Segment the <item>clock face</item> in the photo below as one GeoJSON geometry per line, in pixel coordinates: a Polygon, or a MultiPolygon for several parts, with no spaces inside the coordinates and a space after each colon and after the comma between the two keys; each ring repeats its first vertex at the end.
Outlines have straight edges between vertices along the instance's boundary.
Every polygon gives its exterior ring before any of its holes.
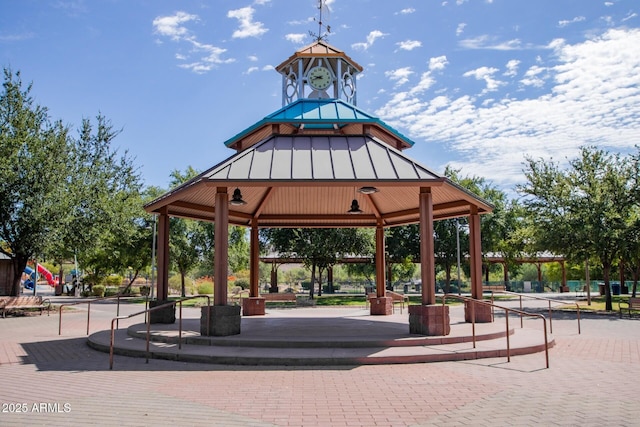
{"type": "Polygon", "coordinates": [[[308,77],[308,81],[312,88],[319,90],[323,90],[330,86],[332,80],[330,71],[326,68],[321,66],[316,66],[309,71],[308,77]]]}

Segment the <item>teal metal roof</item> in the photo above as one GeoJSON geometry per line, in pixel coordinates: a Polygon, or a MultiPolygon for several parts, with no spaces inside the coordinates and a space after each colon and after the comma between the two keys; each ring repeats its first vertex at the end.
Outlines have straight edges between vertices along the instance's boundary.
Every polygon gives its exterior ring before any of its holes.
{"type": "Polygon", "coordinates": [[[310,129],[341,127],[352,123],[367,123],[376,125],[384,129],[412,147],[415,143],[390,126],[378,118],[341,99],[300,99],[265,117],[265,118],[239,133],[225,142],[225,146],[231,146],[233,143],[265,125],[283,123],[310,129]]]}

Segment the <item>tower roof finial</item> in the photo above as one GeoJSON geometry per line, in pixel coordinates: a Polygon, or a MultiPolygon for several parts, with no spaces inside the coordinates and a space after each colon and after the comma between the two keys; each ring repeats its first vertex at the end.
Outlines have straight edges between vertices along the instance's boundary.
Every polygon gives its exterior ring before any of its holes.
{"type": "Polygon", "coordinates": [[[330,25],[325,25],[323,22],[323,15],[326,16],[327,21],[329,18],[329,14],[330,10],[327,4],[327,0],[318,0],[318,5],[317,7],[319,11],[319,19],[314,18],[314,20],[318,22],[319,29],[317,34],[309,30],[309,34],[317,41],[326,40],[330,31],[330,25]],[[327,32],[323,32],[325,28],[327,32]]]}

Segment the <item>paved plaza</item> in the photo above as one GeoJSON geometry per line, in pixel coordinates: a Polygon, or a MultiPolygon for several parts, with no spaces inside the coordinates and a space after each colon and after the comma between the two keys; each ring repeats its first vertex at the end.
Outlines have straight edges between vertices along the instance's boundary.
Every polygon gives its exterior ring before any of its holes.
{"type": "MultiPolygon", "coordinates": [[[[148,425],[287,426],[567,426],[640,425],[640,384],[636,373],[640,360],[640,319],[620,319],[615,315],[583,315],[581,335],[578,335],[574,314],[554,314],[553,331],[555,346],[550,351],[550,369],[545,369],[544,353],[513,357],[509,363],[503,358],[421,364],[323,367],[264,367],[217,365],[155,360],[117,356],[113,370],[109,370],[109,355],[90,349],[86,344],[86,305],[64,313],[62,335],[58,335],[58,314],[13,316],[0,320],[0,378],[1,426],[67,425],[143,426],[148,425]]],[[[91,332],[107,329],[115,313],[115,304],[93,304],[91,311],[91,332]]],[[[123,306],[122,313],[138,312],[141,306],[123,306]]],[[[188,309],[184,315],[197,317],[197,309],[188,309]]],[[[122,321],[121,327],[141,321],[122,321]]]]}

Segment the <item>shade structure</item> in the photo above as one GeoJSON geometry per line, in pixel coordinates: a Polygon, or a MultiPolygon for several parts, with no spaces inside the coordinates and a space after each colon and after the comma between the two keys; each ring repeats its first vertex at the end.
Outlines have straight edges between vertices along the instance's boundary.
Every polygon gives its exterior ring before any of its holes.
{"type": "MultiPolygon", "coordinates": [[[[230,225],[251,227],[251,297],[258,297],[258,267],[257,230],[261,228],[286,227],[307,228],[370,227],[376,229],[376,294],[384,302],[384,228],[415,223],[421,226],[421,256],[423,283],[436,283],[433,262],[433,221],[464,216],[475,218],[470,229],[479,245],[479,215],[492,211],[491,205],[453,182],[406,156],[403,150],[414,146],[413,142],[377,118],[340,99],[301,99],[286,106],[234,136],[224,144],[236,150],[235,154],[145,206],[146,211],[161,214],[161,223],[171,216],[216,222],[215,305],[226,305],[226,251],[219,247],[226,242],[225,226],[230,225]]],[[[435,286],[423,286],[423,303],[435,304],[435,286]]],[[[472,275],[474,294],[481,294],[481,278],[477,268],[472,275]]],[[[158,295],[166,296],[167,278],[158,276],[158,295]]],[[[164,256],[157,256],[166,263],[168,258],[168,245],[163,243],[164,256]]],[[[476,268],[481,256],[478,245],[474,258],[476,268]]]]}
{"type": "Polygon", "coordinates": [[[229,224],[249,226],[253,221],[260,227],[355,227],[392,226],[419,222],[418,195],[422,186],[431,188],[434,206],[434,220],[470,215],[470,206],[476,206],[480,214],[491,211],[490,205],[459,186],[407,157],[400,151],[369,135],[299,135],[273,135],[222,162],[146,206],[148,211],[155,212],[165,206],[171,216],[213,221],[215,217],[215,195],[217,187],[240,188],[246,204],[230,206],[229,224]],[[350,215],[346,213],[353,200],[357,200],[362,213],[358,215],[350,215]],[[375,187],[378,191],[366,195],[357,190],[363,187],[375,187]]]}

